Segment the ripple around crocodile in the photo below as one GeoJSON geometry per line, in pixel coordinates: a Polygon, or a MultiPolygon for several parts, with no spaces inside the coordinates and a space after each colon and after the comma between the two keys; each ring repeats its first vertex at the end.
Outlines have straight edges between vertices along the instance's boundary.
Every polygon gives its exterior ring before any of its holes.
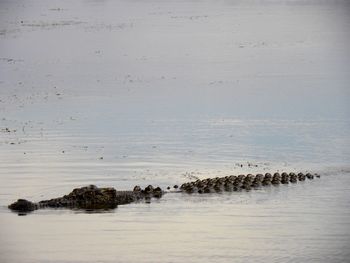
{"type": "MultiPolygon", "coordinates": [[[[77,188],[67,195],[49,200],[44,200],[37,203],[23,199],[19,199],[7,207],[10,209],[20,213],[27,213],[42,208],[62,208],[92,210],[106,209],[113,209],[120,205],[127,204],[142,200],[148,201],[152,198],[161,198],[165,192],[159,187],[154,188],[151,184],[144,189],[136,185],[133,190],[127,191],[118,191],[114,188],[110,187],[106,188],[99,188],[93,185],[77,188]]],[[[312,179],[320,176],[316,174],[290,173],[285,173],[280,174],[276,172],[272,175],[271,173],[252,175],[253,174],[233,176],[235,175],[222,177],[210,178],[195,181],[182,184],[179,189],[177,185],[173,186],[176,192],[190,193],[210,193],[226,191],[237,191],[244,190],[248,191],[254,188],[259,188],[263,186],[284,184],[293,183],[297,183],[297,181],[305,181],[305,179],[312,179]]]]}

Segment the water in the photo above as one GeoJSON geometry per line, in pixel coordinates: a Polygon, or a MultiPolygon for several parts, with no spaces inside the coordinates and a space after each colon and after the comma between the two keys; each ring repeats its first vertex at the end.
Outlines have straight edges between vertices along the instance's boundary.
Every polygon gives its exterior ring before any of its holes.
{"type": "Polygon", "coordinates": [[[349,64],[349,4],[345,1],[148,1],[0,1],[0,14],[0,262],[286,262],[350,262],[350,151],[349,64]],[[122,190],[151,184],[163,187],[201,178],[247,173],[262,173],[276,171],[308,171],[320,173],[322,178],[286,186],[268,187],[248,192],[194,195],[169,193],[159,200],[122,206],[112,211],[89,213],[67,210],[38,210],[26,216],[19,216],[5,207],[19,197],[35,201],[60,196],[84,185],[112,186],[122,190]]]}

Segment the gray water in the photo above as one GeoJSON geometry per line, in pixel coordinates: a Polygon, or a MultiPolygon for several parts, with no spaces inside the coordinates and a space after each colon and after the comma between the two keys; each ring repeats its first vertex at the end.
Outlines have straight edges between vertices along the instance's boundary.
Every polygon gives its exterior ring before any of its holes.
{"type": "Polygon", "coordinates": [[[0,1],[0,262],[350,262],[350,109],[349,105],[350,57],[350,5],[346,1],[223,1],[136,0],[92,1],[0,1]],[[6,206],[20,197],[35,201],[60,196],[84,185],[112,186],[121,190],[151,184],[163,187],[202,178],[244,173],[263,173],[277,171],[318,172],[322,178],[296,184],[267,187],[248,192],[193,195],[169,193],[157,201],[120,206],[112,211],[88,213],[81,211],[44,209],[21,217],[8,210],[6,206]]]}

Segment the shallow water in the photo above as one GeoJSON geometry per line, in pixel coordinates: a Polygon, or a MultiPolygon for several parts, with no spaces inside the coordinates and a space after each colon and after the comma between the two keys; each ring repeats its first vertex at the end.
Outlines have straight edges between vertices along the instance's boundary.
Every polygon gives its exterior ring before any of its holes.
{"type": "Polygon", "coordinates": [[[350,257],[350,150],[349,65],[349,4],[345,1],[121,1],[0,1],[0,262],[293,262],[348,262],[350,257]],[[77,187],[92,184],[126,190],[138,184],[144,187],[151,184],[163,187],[201,178],[247,173],[263,173],[277,171],[318,172],[322,178],[296,184],[262,188],[254,191],[216,194],[192,194],[168,193],[161,199],[121,206],[112,211],[88,213],[81,211],[44,209],[22,217],[10,212],[5,206],[20,197],[35,201],[60,196],[77,187]]]}

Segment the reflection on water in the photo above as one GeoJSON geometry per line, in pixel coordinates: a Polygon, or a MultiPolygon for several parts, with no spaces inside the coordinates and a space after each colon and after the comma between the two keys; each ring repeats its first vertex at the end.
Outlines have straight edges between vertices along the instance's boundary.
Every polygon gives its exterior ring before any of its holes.
{"type": "Polygon", "coordinates": [[[346,262],[350,257],[350,200],[349,73],[350,57],[348,52],[349,34],[348,4],[344,1],[201,1],[145,1],[0,1],[0,14],[0,262],[255,262],[346,262]],[[90,184],[115,187],[119,190],[131,189],[135,185],[158,185],[162,188],[194,179],[244,173],[262,173],[277,171],[313,171],[322,175],[320,179],[245,192],[193,195],[170,193],[160,199],[121,206],[111,211],[90,211],[59,209],[44,209],[19,217],[5,206],[20,197],[35,201],[61,196],[74,188],[90,184]]]}

